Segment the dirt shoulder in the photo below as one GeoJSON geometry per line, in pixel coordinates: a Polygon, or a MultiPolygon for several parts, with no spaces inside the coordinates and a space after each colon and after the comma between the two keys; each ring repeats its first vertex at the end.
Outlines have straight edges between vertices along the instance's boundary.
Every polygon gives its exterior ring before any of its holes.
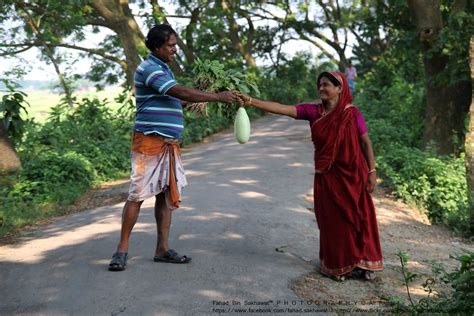
{"type": "Polygon", "coordinates": [[[373,282],[366,282],[360,279],[347,279],[343,282],[336,282],[322,275],[316,270],[296,280],[291,286],[300,298],[306,301],[315,302],[330,310],[352,310],[356,308],[364,310],[381,311],[389,309],[385,298],[392,297],[398,297],[403,301],[408,302],[407,294],[400,262],[397,253],[401,250],[409,255],[408,270],[419,275],[410,285],[410,293],[416,301],[427,295],[421,284],[432,274],[432,261],[440,263],[449,271],[453,270],[458,264],[449,256],[460,253],[464,248],[474,252],[474,246],[472,242],[456,236],[445,227],[430,224],[427,218],[416,209],[398,201],[384,189],[378,188],[373,195],[379,226],[384,263],[384,271],[378,274],[379,281],[373,282]]]}

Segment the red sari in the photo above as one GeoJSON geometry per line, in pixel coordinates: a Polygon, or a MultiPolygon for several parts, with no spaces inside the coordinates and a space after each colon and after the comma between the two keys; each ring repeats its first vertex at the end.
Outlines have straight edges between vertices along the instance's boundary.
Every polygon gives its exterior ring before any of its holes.
{"type": "Polygon", "coordinates": [[[370,194],[366,188],[368,177],[368,166],[360,144],[359,135],[352,110],[352,99],[346,79],[339,72],[332,73],[342,84],[343,88],[337,107],[326,115],[315,121],[311,127],[312,138],[315,148],[315,172],[314,186],[315,210],[317,221],[320,231],[320,258],[321,272],[326,275],[331,276],[343,275],[352,271],[357,267],[373,271],[382,270],[382,255],[374,205],[370,194]]]}

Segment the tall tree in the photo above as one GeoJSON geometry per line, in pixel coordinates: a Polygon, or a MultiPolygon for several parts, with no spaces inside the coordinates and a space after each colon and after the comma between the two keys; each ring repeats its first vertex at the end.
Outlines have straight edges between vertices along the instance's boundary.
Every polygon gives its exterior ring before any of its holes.
{"type": "Polygon", "coordinates": [[[252,54],[252,49],[254,44],[255,28],[252,20],[249,15],[244,13],[243,16],[247,22],[248,28],[244,29],[237,23],[236,14],[244,12],[238,10],[239,4],[234,1],[220,0],[220,7],[227,21],[228,29],[227,33],[232,45],[242,56],[246,62],[247,66],[251,68],[256,68],[256,62],[252,54]]]}
{"type": "MultiPolygon", "coordinates": [[[[196,0],[192,1],[188,0],[179,0],[175,2],[179,5],[174,15],[166,15],[166,18],[174,18],[187,19],[189,22],[182,32],[183,38],[186,45],[182,48],[179,42],[178,44],[187,57],[187,50],[191,49],[196,56],[199,51],[199,57],[209,58],[214,57],[230,60],[235,64],[238,59],[243,60],[243,64],[250,68],[256,67],[256,57],[260,48],[259,41],[267,41],[271,38],[271,34],[262,32],[254,26],[254,21],[255,17],[250,13],[261,4],[259,2],[240,0],[231,1],[223,0],[196,0]],[[222,17],[217,20],[216,17],[222,17]]],[[[186,57],[188,61],[191,59],[186,57]]]]}
{"type": "Polygon", "coordinates": [[[338,65],[343,71],[347,63],[347,53],[349,46],[349,37],[350,27],[353,21],[354,16],[354,4],[347,1],[332,0],[330,1],[317,0],[315,1],[299,1],[295,2],[289,1],[280,1],[264,2],[256,11],[251,13],[253,16],[270,21],[277,22],[281,32],[286,32],[292,34],[284,40],[302,40],[311,44],[333,63],[338,65]]]}
{"type": "Polygon", "coordinates": [[[397,58],[390,63],[399,69],[399,65],[393,63],[398,60],[400,65],[406,65],[410,72],[408,78],[415,80],[419,80],[419,76],[414,73],[414,67],[418,62],[419,50],[413,45],[412,41],[414,25],[410,16],[410,12],[408,6],[405,1],[391,0],[362,0],[359,5],[354,7],[354,18],[350,21],[349,30],[356,40],[352,52],[358,61],[357,69],[364,73],[372,70],[375,65],[380,62],[381,57],[389,50],[393,51],[398,50],[397,58]]]}
{"type": "Polygon", "coordinates": [[[456,19],[472,21],[466,25],[462,26],[468,30],[455,30],[457,35],[467,31],[469,37],[474,31],[472,18],[465,15],[468,4],[466,0],[460,0],[452,1],[450,6],[443,4],[441,0],[426,1],[422,0],[409,0],[408,4],[416,22],[418,38],[424,58],[424,65],[426,85],[426,103],[425,126],[423,140],[425,146],[431,146],[433,143],[440,154],[449,154],[455,152],[459,144],[455,141],[455,136],[462,136],[464,132],[464,119],[471,101],[471,82],[468,76],[469,71],[468,56],[468,38],[460,36],[457,43],[450,42],[451,48],[447,44],[448,32],[455,31],[449,28],[449,22],[455,23],[456,19]],[[458,67],[459,72],[457,76],[449,76],[449,70],[458,67]],[[451,50],[457,50],[464,52],[464,56],[460,56],[451,50]],[[443,16],[443,10],[449,12],[443,16]]]}

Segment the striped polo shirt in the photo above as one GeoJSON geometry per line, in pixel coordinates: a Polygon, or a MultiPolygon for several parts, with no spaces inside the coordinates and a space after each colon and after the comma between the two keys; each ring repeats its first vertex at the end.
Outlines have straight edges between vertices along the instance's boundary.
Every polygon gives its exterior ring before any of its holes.
{"type": "Polygon", "coordinates": [[[166,94],[168,90],[177,84],[173,74],[168,65],[155,56],[151,54],[137,67],[135,72],[136,114],[134,127],[134,131],[139,131],[146,135],[156,133],[163,136],[177,139],[181,138],[184,126],[183,108],[179,99],[166,94]]]}

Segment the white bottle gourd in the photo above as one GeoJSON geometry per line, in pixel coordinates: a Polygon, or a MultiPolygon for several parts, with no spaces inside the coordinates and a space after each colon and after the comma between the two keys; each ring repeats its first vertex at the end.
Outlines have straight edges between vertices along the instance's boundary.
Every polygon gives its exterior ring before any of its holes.
{"type": "Polygon", "coordinates": [[[250,121],[246,111],[244,107],[240,107],[237,112],[234,123],[234,134],[236,139],[238,143],[242,144],[246,143],[249,139],[251,130],[250,121]]]}

